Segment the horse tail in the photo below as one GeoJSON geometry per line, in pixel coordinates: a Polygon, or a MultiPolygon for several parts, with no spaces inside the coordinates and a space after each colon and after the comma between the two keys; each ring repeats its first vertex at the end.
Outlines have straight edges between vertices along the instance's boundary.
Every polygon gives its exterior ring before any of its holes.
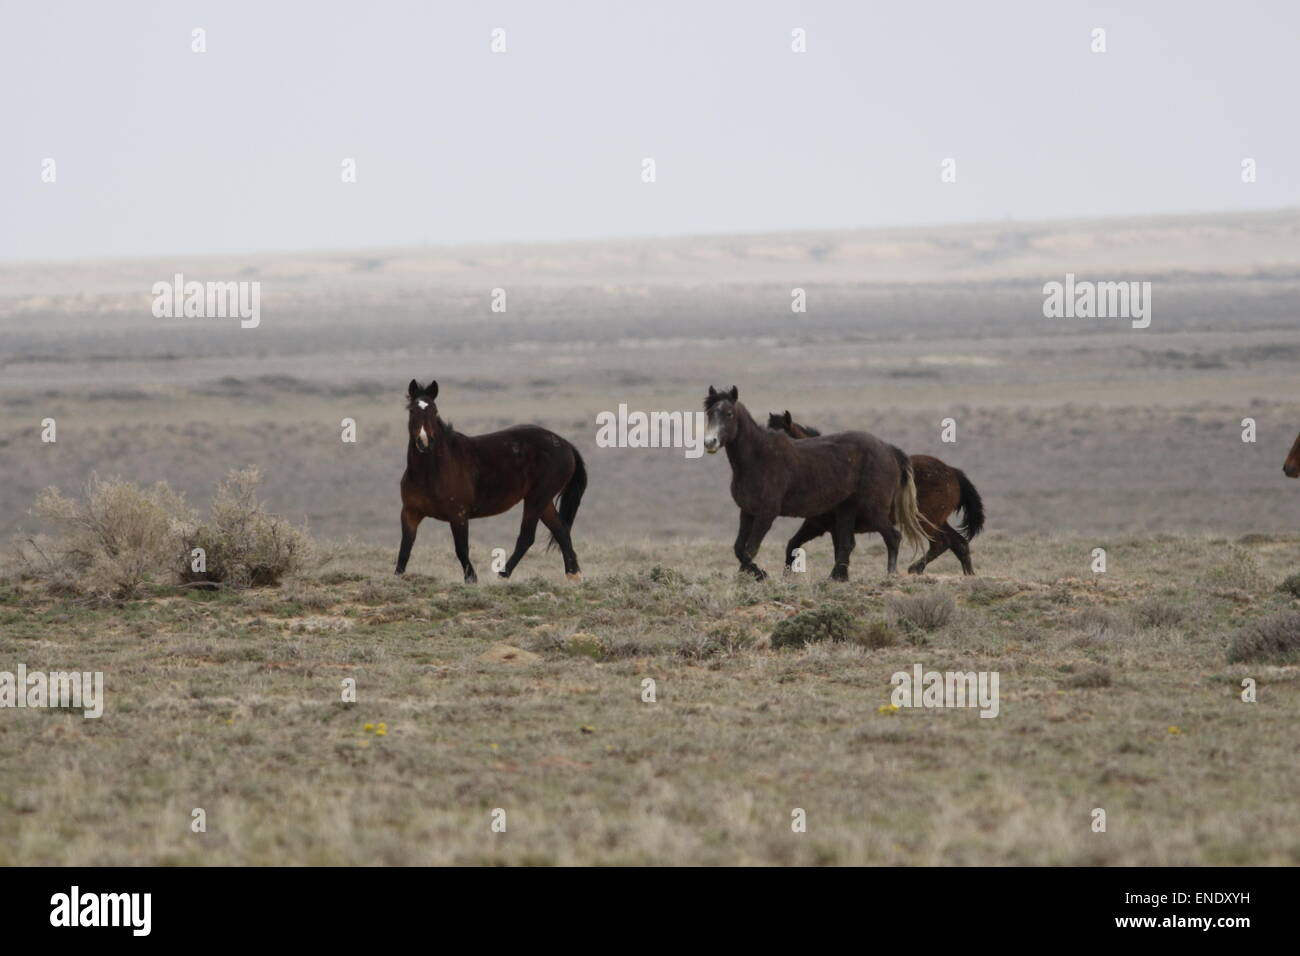
{"type": "MultiPolygon", "coordinates": [[[[576,448],[570,445],[574,457],[575,467],[573,474],[559,496],[558,514],[566,529],[571,529],[587,486],[588,478],[584,460],[576,448]]],[[[553,532],[545,550],[549,552],[557,543],[553,532]]]]}
{"type": "Polygon", "coordinates": [[[954,468],[960,491],[958,508],[963,511],[963,523],[957,530],[970,542],[983,528],[985,518],[981,497],[963,471],[954,468]]]}
{"type": "Polygon", "coordinates": [[[922,523],[925,519],[919,511],[911,461],[905,453],[896,447],[891,446],[899,465],[900,473],[899,485],[894,497],[894,510],[896,520],[908,545],[916,552],[924,551],[930,546],[930,539],[923,529],[922,523]]]}

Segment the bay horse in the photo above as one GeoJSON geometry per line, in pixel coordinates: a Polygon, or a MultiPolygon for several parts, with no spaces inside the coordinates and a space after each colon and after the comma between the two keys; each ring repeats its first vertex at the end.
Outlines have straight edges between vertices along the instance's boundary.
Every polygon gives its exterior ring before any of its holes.
{"type": "MultiPolygon", "coordinates": [[[[924,556],[909,567],[909,573],[921,574],[926,566],[950,548],[960,562],[965,575],[975,574],[970,558],[968,543],[984,526],[984,512],[980,495],[964,473],[931,456],[914,454],[910,458],[916,491],[918,509],[923,518],[930,547],[924,556]],[[963,511],[963,523],[958,531],[947,523],[949,517],[957,510],[963,511]]],[[[782,432],[797,440],[819,436],[819,430],[795,422],[787,409],[783,414],[769,414],[768,427],[782,432]]],[[[805,521],[787,547],[787,565],[792,560],[791,554],[794,548],[830,530],[830,516],[823,516],[805,521]]]]}
{"type": "Polygon", "coordinates": [[[787,435],[760,427],[739,400],[736,386],[722,393],[711,386],[704,403],[707,418],[703,444],[710,455],[725,448],[732,470],[731,495],[740,510],[739,530],[734,548],[741,570],[762,581],[767,575],[753,561],[776,516],[827,517],[836,552],[831,580],[847,581],[855,529],[879,532],[886,541],[889,573],[897,573],[897,554],[902,538],[918,550],[927,540],[920,525],[911,466],[904,452],[864,432],[848,432],[796,442],[787,435]]]}
{"type": "Polygon", "coordinates": [[[1300,435],[1298,435],[1283,465],[1284,474],[1288,477],[1292,478],[1296,478],[1300,477],[1300,435]]]}
{"type": "Polygon", "coordinates": [[[507,579],[533,542],[539,519],[552,533],[548,550],[557,543],[562,551],[565,573],[570,580],[581,581],[579,564],[570,539],[570,531],[588,482],[585,465],[575,446],[559,436],[535,425],[518,425],[480,436],[464,436],[440,419],[435,402],[439,389],[436,380],[423,387],[413,378],[408,387],[408,441],[406,469],[401,480],[401,542],[395,571],[404,574],[419,524],[425,516],[450,523],[455,547],[467,585],[478,581],[469,556],[468,523],[471,519],[501,514],[523,500],[523,518],[515,548],[500,576],[507,579]]]}

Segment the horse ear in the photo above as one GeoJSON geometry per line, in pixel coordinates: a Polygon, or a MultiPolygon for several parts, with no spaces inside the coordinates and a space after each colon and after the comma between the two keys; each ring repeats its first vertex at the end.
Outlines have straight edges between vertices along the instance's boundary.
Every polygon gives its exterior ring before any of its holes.
{"type": "Polygon", "coordinates": [[[410,398],[414,398],[420,393],[421,388],[417,380],[413,379],[409,382],[408,391],[408,395],[410,398]]]}
{"type": "Polygon", "coordinates": [[[788,408],[784,413],[784,421],[787,426],[790,426],[792,423],[792,416],[788,408]]]}
{"type": "Polygon", "coordinates": [[[730,389],[729,396],[730,401],[734,403],[738,400],[738,388],[734,386],[730,389]]]}
{"type": "Polygon", "coordinates": [[[708,392],[710,398],[715,397],[717,394],[716,389],[710,384],[708,392]]]}
{"type": "Polygon", "coordinates": [[[438,383],[432,380],[426,389],[426,391],[431,399],[436,398],[439,388],[438,383]]]}

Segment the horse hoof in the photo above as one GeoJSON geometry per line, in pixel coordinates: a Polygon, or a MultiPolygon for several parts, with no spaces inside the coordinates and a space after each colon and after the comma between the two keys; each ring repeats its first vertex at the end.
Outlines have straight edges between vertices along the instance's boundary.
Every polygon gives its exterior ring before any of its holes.
{"type": "Polygon", "coordinates": [[[768,577],[766,572],[759,568],[755,567],[751,573],[752,573],[756,581],[765,581],[768,577]]]}
{"type": "Polygon", "coordinates": [[[570,581],[576,583],[581,583],[583,580],[583,574],[579,571],[570,573],[566,572],[566,578],[570,581]]]}
{"type": "Polygon", "coordinates": [[[918,563],[908,567],[908,573],[918,575],[924,572],[924,565],[918,563]]]}
{"type": "Polygon", "coordinates": [[[500,578],[505,579],[509,579],[510,575],[508,572],[503,571],[499,571],[498,574],[500,578]]]}
{"type": "Polygon", "coordinates": [[[477,575],[472,572],[465,575],[464,580],[464,584],[477,584],[478,582],[477,575]]]}
{"type": "Polygon", "coordinates": [[[830,580],[838,582],[849,582],[849,575],[847,567],[838,565],[831,571],[830,580]]]}

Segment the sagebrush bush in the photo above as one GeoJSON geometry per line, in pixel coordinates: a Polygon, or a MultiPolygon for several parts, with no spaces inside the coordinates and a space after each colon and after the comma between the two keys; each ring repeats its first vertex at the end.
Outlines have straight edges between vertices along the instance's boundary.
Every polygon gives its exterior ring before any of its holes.
{"type": "Polygon", "coordinates": [[[934,591],[926,593],[911,595],[899,595],[891,598],[888,603],[890,612],[901,624],[925,631],[937,630],[950,622],[956,610],[955,601],[951,595],[942,591],[934,591]]]}
{"type": "Polygon", "coordinates": [[[1218,562],[1204,573],[1204,582],[1210,587],[1249,592],[1259,590],[1264,586],[1266,580],[1260,568],[1258,558],[1249,550],[1235,545],[1228,548],[1218,562]]]}
{"type": "Polygon", "coordinates": [[[679,570],[655,564],[648,573],[649,579],[657,584],[673,586],[681,586],[686,584],[686,580],[679,570]]]}
{"type": "Polygon", "coordinates": [[[117,478],[103,479],[93,474],[80,500],[65,497],[57,488],[49,487],[36,498],[35,513],[56,526],[53,535],[27,535],[17,540],[16,555],[21,574],[51,589],[105,600],[135,598],[147,585],[200,581],[216,582],[242,587],[278,584],[285,575],[300,568],[311,547],[306,533],[264,510],[253,492],[260,478],[255,469],[234,472],[219,485],[209,520],[204,523],[164,481],[146,489],[117,478]],[[204,549],[204,571],[194,570],[193,549],[204,549]]]}
{"type": "Polygon", "coordinates": [[[1264,663],[1287,664],[1300,662],[1300,612],[1288,611],[1255,620],[1235,633],[1229,642],[1227,658],[1230,663],[1264,663]]]}
{"type": "Polygon", "coordinates": [[[1300,598],[1300,572],[1289,576],[1278,585],[1278,590],[1290,595],[1290,596],[1300,598]]]}
{"type": "Polygon", "coordinates": [[[997,581],[980,578],[974,578],[964,582],[969,603],[982,606],[989,605],[1017,594],[1020,590],[1017,586],[1009,582],[997,581]]]}
{"type": "Polygon", "coordinates": [[[1062,679],[1060,683],[1063,688],[1086,689],[1106,688],[1113,685],[1113,677],[1111,671],[1107,667],[1100,665],[1090,665],[1062,679]]]}
{"type": "Polygon", "coordinates": [[[278,585],[285,576],[300,570],[310,550],[310,539],[305,531],[294,527],[284,518],[267,512],[255,493],[261,479],[256,467],[233,472],[218,485],[208,520],[186,529],[184,563],[180,573],[183,580],[220,583],[235,587],[265,587],[278,585]],[[192,558],[195,549],[203,549],[204,569],[195,570],[192,558]]]}
{"type": "Polygon", "coordinates": [[[899,642],[899,634],[883,620],[876,620],[853,635],[850,640],[859,646],[872,650],[895,645],[899,642]]]}
{"type": "Polygon", "coordinates": [[[1126,633],[1127,629],[1124,619],[1118,614],[1108,608],[1090,605],[1081,609],[1074,617],[1073,623],[1076,628],[1093,638],[1111,638],[1120,636],[1126,633]]]}
{"type": "Polygon", "coordinates": [[[850,640],[858,633],[859,627],[853,615],[843,607],[831,605],[798,613],[779,622],[771,633],[770,642],[773,648],[803,646],[807,644],[828,640],[838,642],[850,640]]]}
{"type": "Polygon", "coordinates": [[[1136,625],[1143,628],[1178,627],[1188,618],[1188,612],[1184,606],[1170,601],[1158,598],[1149,598],[1135,606],[1132,613],[1133,619],[1136,625]]]}
{"type": "Polygon", "coordinates": [[[148,583],[172,581],[182,545],[184,528],[191,515],[182,498],[162,482],[147,490],[117,478],[104,479],[92,474],[80,501],[65,497],[55,486],[45,489],[36,500],[35,513],[57,526],[54,536],[29,536],[18,541],[18,558],[24,574],[51,588],[101,599],[123,599],[136,596],[148,583]]]}

